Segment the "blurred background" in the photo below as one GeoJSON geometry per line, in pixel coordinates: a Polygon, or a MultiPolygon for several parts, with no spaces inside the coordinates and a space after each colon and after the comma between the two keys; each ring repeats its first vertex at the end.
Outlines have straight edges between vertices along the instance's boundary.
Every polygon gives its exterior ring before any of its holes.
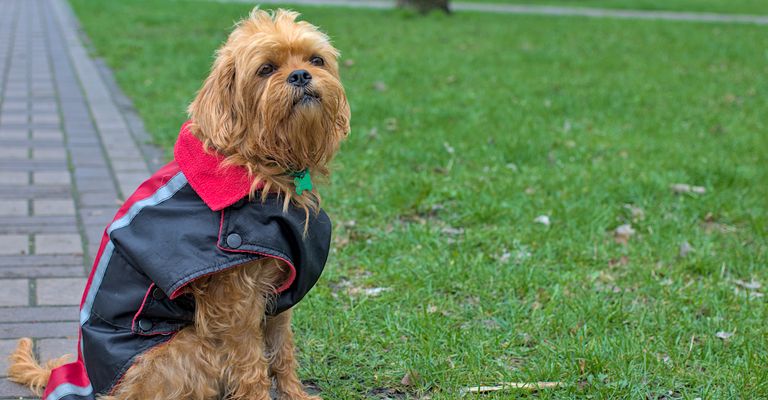
{"type": "MultiPolygon", "coordinates": [[[[536,391],[507,389],[485,393],[483,398],[592,398],[703,399],[768,397],[768,311],[762,285],[768,283],[768,2],[761,0],[462,0],[403,0],[399,1],[319,0],[290,3],[262,3],[261,8],[289,7],[326,32],[341,51],[340,69],[352,110],[352,133],[335,160],[332,183],[320,191],[335,225],[333,252],[321,282],[294,313],[301,367],[300,376],[327,399],[454,399],[474,386],[518,382],[561,381],[559,388],[536,391]]],[[[116,101],[117,116],[133,127],[142,121],[148,136],[136,136],[140,148],[149,143],[163,150],[150,158],[150,165],[167,160],[189,103],[209,71],[214,52],[237,21],[257,3],[250,1],[69,1],[75,13],[64,19],[69,6],[60,1],[21,6],[19,0],[0,0],[0,13],[7,10],[6,63],[12,65],[23,21],[40,28],[54,77],[56,105],[70,93],[58,84],[56,28],[70,44],[81,39],[87,52],[67,51],[79,86],[84,92],[111,174],[127,192],[133,182],[119,180],[120,170],[109,161],[123,139],[112,135],[88,91],[91,80],[115,78],[118,87],[103,101],[116,101]],[[90,54],[102,68],[99,77],[78,64],[90,54]],[[140,122],[130,118],[134,106],[140,122]]],[[[62,127],[69,161],[77,150],[76,125],[62,127]]],[[[35,284],[44,275],[2,276],[35,284]]],[[[78,210],[75,217],[86,233],[89,214],[78,210]]],[[[75,209],[89,210],[74,186],[75,209]]],[[[15,307],[24,311],[42,305],[35,299],[15,307]]],[[[29,125],[30,146],[35,146],[35,125],[29,125]]],[[[86,263],[90,243],[86,235],[82,246],[86,263]]],[[[20,336],[25,331],[15,328],[4,337],[20,336]]],[[[110,204],[98,208],[109,218],[110,204]]],[[[66,106],[58,112],[66,123],[66,106]]]]}

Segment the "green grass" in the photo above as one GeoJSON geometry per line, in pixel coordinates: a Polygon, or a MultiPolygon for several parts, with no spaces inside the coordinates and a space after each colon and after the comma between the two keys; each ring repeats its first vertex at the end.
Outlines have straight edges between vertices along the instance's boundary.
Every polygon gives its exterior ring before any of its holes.
{"type": "MultiPolygon", "coordinates": [[[[542,398],[768,398],[768,346],[766,297],[754,297],[734,283],[736,279],[768,283],[768,200],[768,76],[765,29],[754,26],[509,16],[472,13],[418,18],[399,12],[302,7],[305,17],[329,32],[351,66],[341,70],[353,112],[353,132],[336,161],[332,185],[322,189],[326,208],[335,222],[335,246],[320,284],[297,309],[295,320],[303,378],[317,384],[328,399],[368,398],[386,389],[434,399],[455,399],[461,387],[507,381],[563,381],[566,387],[519,396],[542,398]],[[675,195],[669,187],[677,182],[706,186],[704,195],[675,195]],[[614,242],[613,229],[630,222],[637,232],[626,246],[614,242]],[[373,287],[391,288],[376,297],[355,293],[373,287]],[[550,228],[532,222],[542,213],[551,216],[550,228]],[[644,218],[632,217],[625,204],[644,209],[644,218]],[[679,248],[685,240],[696,250],[681,258],[679,248]],[[407,371],[418,376],[410,387],[400,383],[407,371]],[[727,342],[714,336],[718,331],[735,333],[727,342]],[[386,91],[375,90],[374,82],[385,82],[386,91]]],[[[183,111],[209,69],[213,51],[237,18],[246,14],[249,6],[201,2],[72,2],[98,52],[115,70],[119,83],[135,103],[157,141],[168,149],[185,117],[183,111]]],[[[482,397],[490,399],[515,397],[515,391],[482,397]]]]}
{"type": "Polygon", "coordinates": [[[768,2],[764,0],[460,0],[464,2],[514,4],[567,6],[578,7],[593,7],[597,8],[669,11],[708,12],[734,14],[768,14],[768,2]]]}

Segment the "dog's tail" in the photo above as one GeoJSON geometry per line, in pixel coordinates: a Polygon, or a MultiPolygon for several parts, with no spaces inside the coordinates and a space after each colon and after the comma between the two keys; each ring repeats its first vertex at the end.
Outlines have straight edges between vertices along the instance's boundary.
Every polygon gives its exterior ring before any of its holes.
{"type": "Polygon", "coordinates": [[[48,361],[45,366],[41,366],[33,354],[33,347],[31,338],[21,338],[18,343],[16,350],[9,356],[10,365],[7,370],[8,378],[12,381],[28,386],[36,395],[40,396],[47,383],[53,369],[68,362],[71,356],[67,355],[48,361]]]}

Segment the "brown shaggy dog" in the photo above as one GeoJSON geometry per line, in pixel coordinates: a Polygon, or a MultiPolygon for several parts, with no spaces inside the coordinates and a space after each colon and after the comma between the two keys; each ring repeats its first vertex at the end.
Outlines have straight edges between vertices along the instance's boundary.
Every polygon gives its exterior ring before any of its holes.
{"type": "MultiPolygon", "coordinates": [[[[337,51],[330,43],[329,38],[307,22],[296,22],[297,13],[283,10],[269,13],[255,9],[249,17],[239,22],[225,44],[219,49],[210,75],[189,108],[191,122],[188,129],[203,143],[226,157],[225,164],[244,166],[253,178],[251,197],[267,192],[278,193],[284,200],[283,207],[297,206],[309,213],[318,209],[320,200],[315,191],[296,192],[293,179],[286,172],[308,169],[314,179],[328,177],[328,164],[348,132],[350,112],[338,74],[337,51]]],[[[290,309],[270,318],[264,312],[277,287],[286,279],[287,266],[278,260],[265,258],[195,280],[184,290],[195,298],[195,324],[182,329],[172,340],[141,355],[128,370],[111,393],[101,399],[139,400],[202,399],[268,399],[273,376],[280,399],[310,399],[297,376],[290,309]]],[[[27,385],[39,392],[47,382],[52,368],[63,363],[64,359],[54,360],[42,368],[32,354],[31,340],[25,338],[11,357],[10,379],[27,385]]]]}
{"type": "Polygon", "coordinates": [[[327,165],[334,155],[341,141],[349,132],[349,109],[339,77],[337,59],[339,53],[330,43],[329,38],[307,22],[294,22],[299,13],[279,10],[272,16],[264,11],[254,10],[249,19],[240,22],[218,54],[211,73],[197,97],[188,108],[193,123],[190,128],[205,144],[228,156],[231,163],[246,166],[254,177],[253,190],[263,181],[265,193],[275,189],[285,196],[286,206],[291,199],[302,206],[316,208],[320,202],[314,191],[302,197],[294,196],[293,179],[284,172],[288,170],[298,171],[309,167],[313,177],[324,177],[328,175],[327,165]],[[311,83],[303,92],[287,82],[292,72],[306,69],[311,75],[311,83]],[[295,107],[298,103],[314,105],[311,107],[295,107]]]}

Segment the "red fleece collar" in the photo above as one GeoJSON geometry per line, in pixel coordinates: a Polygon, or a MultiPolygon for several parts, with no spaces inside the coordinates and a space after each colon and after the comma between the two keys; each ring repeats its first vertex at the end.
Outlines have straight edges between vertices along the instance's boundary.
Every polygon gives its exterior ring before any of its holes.
{"type": "Polygon", "coordinates": [[[253,179],[244,167],[238,166],[226,166],[221,164],[225,157],[211,149],[206,153],[202,142],[191,133],[188,128],[190,121],[186,121],[181,127],[177,141],[174,148],[174,157],[184,175],[191,186],[211,210],[216,211],[226,208],[244,197],[249,193],[253,179]]]}

